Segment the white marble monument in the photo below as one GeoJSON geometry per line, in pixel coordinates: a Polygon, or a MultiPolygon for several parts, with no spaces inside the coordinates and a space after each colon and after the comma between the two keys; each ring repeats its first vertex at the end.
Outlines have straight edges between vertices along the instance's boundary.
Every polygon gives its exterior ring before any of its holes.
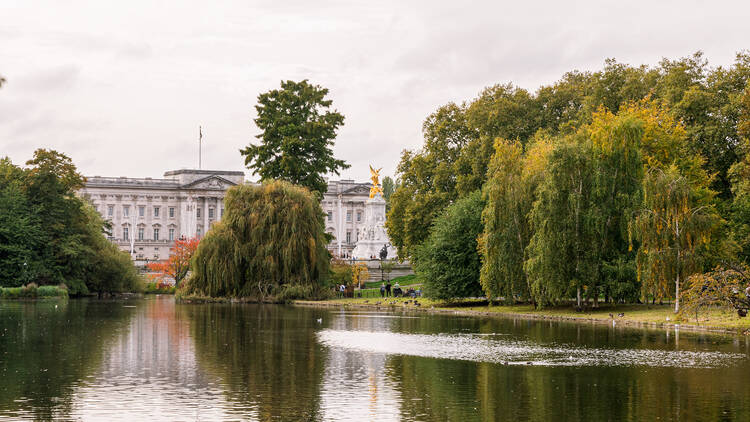
{"type": "Polygon", "coordinates": [[[380,170],[375,170],[370,166],[372,185],[370,192],[370,197],[365,203],[365,219],[364,223],[358,230],[358,239],[356,245],[351,254],[352,258],[361,259],[380,258],[380,253],[384,246],[387,246],[387,259],[394,259],[396,256],[396,251],[394,247],[390,245],[390,241],[384,226],[386,215],[386,203],[383,197],[382,190],[379,184],[379,174],[380,170]]]}
{"type": "Polygon", "coordinates": [[[385,244],[388,246],[388,252],[387,259],[396,259],[396,251],[394,247],[390,245],[389,238],[384,227],[386,203],[379,192],[374,197],[367,200],[365,204],[365,219],[364,223],[358,230],[358,240],[355,247],[352,252],[352,257],[356,259],[369,259],[373,257],[380,258],[380,252],[385,244]]]}

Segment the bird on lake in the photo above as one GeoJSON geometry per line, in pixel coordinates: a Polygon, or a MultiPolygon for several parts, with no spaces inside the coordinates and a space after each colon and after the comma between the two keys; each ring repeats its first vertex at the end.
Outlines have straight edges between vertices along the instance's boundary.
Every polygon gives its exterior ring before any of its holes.
{"type": "Polygon", "coordinates": [[[618,313],[618,317],[619,317],[621,318],[625,316],[625,314],[623,313],[618,313]]]}
{"type": "Polygon", "coordinates": [[[319,318],[315,321],[317,321],[317,323],[321,324],[322,322],[322,318],[319,318]]]}

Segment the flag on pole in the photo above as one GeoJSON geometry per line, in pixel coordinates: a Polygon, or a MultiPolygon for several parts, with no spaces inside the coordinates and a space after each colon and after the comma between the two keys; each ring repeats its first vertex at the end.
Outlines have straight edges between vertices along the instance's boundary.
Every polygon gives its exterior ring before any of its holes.
{"type": "Polygon", "coordinates": [[[203,140],[202,139],[202,128],[203,127],[199,126],[199,141],[203,140]]]}

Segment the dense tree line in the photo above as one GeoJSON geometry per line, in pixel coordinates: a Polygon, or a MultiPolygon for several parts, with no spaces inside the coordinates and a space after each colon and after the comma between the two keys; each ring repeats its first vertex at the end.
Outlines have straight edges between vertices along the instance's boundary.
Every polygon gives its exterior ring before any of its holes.
{"type": "Polygon", "coordinates": [[[747,141],[750,134],[750,53],[742,52],[731,67],[710,67],[701,53],[677,60],[665,59],[656,66],[631,66],[607,59],[602,70],[594,72],[571,71],[553,84],[540,87],[534,94],[510,84],[491,86],[470,102],[445,105],[429,116],[423,125],[424,147],[415,151],[404,151],[397,171],[399,186],[392,195],[386,227],[400,257],[414,259],[418,272],[430,239],[449,216],[446,207],[481,190],[485,205],[481,213],[482,228],[477,250],[482,262],[477,278],[487,296],[529,300],[542,307],[575,296],[579,307],[584,299],[623,301],[676,299],[686,277],[724,261],[747,258],[750,247],[750,186],[747,141]]]}
{"type": "Polygon", "coordinates": [[[76,196],[76,192],[83,186],[84,180],[68,156],[55,151],[39,149],[23,168],[15,165],[7,158],[0,159],[0,270],[0,284],[5,287],[12,287],[34,282],[39,285],[51,285],[66,284],[71,295],[132,291],[140,288],[140,280],[128,254],[121,251],[104,236],[111,229],[91,205],[84,199],[76,196]]]}

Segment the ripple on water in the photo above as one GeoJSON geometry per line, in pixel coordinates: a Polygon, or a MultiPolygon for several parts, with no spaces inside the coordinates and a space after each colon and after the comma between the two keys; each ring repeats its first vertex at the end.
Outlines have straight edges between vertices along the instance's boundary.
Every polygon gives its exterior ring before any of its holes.
{"type": "Polygon", "coordinates": [[[679,351],[651,349],[612,349],[581,347],[563,344],[543,345],[531,342],[476,335],[458,335],[440,334],[436,335],[340,330],[321,330],[317,335],[320,342],[327,347],[340,348],[372,353],[393,354],[482,362],[502,363],[512,365],[567,366],[634,366],[700,368],[712,368],[732,365],[746,358],[744,354],[709,351],[679,351]]]}

